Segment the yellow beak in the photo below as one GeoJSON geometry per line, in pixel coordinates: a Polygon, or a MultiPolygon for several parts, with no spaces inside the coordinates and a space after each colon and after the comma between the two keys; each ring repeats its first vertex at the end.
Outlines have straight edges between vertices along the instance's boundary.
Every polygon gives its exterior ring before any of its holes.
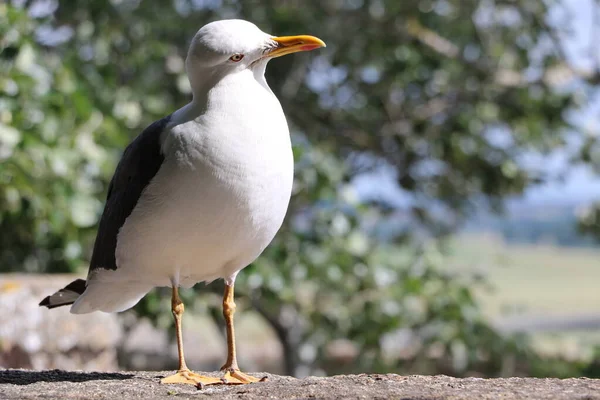
{"type": "Polygon", "coordinates": [[[275,48],[268,53],[268,57],[277,57],[301,51],[310,51],[322,47],[326,47],[326,44],[320,39],[316,37],[308,35],[300,35],[296,36],[284,36],[271,38],[278,43],[278,47],[275,48]]]}

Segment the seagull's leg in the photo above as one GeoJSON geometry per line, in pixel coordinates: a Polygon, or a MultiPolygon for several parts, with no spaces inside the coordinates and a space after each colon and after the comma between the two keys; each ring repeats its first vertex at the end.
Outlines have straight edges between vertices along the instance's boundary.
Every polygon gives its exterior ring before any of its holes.
{"type": "Polygon", "coordinates": [[[224,384],[244,384],[257,382],[266,380],[266,377],[259,379],[241,372],[237,364],[235,340],[234,325],[234,315],[236,307],[234,300],[234,284],[232,281],[231,284],[226,283],[223,300],[223,313],[226,324],[228,354],[226,364],[220,369],[225,372],[222,380],[224,384]]]}
{"type": "Polygon", "coordinates": [[[205,385],[218,384],[223,383],[222,379],[211,377],[203,376],[190,371],[185,362],[182,335],[182,318],[184,311],[184,305],[180,298],[179,298],[177,285],[173,285],[172,298],[172,312],[174,316],[178,349],[179,365],[178,372],[161,380],[161,383],[166,384],[177,383],[190,384],[195,385],[201,388],[205,385]]]}

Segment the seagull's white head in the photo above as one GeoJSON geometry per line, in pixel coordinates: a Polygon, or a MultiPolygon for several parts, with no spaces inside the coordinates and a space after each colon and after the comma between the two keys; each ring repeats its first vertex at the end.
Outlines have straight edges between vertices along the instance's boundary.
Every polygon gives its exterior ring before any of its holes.
{"type": "Polygon", "coordinates": [[[308,51],[321,47],[325,47],[325,43],[316,37],[307,35],[275,37],[260,30],[256,25],[244,20],[222,20],[210,23],[202,27],[193,38],[189,49],[186,61],[186,68],[192,87],[195,91],[206,85],[211,85],[224,76],[249,69],[262,75],[269,59],[300,51],[308,51]]]}

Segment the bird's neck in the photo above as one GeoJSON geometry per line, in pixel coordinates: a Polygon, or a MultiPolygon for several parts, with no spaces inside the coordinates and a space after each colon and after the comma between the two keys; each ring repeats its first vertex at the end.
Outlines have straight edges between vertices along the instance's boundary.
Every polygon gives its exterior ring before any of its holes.
{"type": "Polygon", "coordinates": [[[211,94],[213,92],[226,92],[231,95],[229,92],[236,94],[236,89],[244,86],[250,80],[255,81],[274,96],[265,79],[264,75],[266,60],[251,70],[247,70],[242,73],[225,76],[216,76],[215,74],[203,80],[199,79],[190,79],[194,95],[192,101],[172,114],[171,118],[167,127],[169,129],[181,124],[194,120],[205,112],[209,106],[211,94]]]}
{"type": "Polygon", "coordinates": [[[196,96],[195,96],[192,101],[181,108],[177,110],[172,114],[171,118],[167,127],[169,129],[181,124],[188,122],[196,118],[201,115],[205,108],[205,104],[198,100],[196,96]]]}
{"type": "Polygon", "coordinates": [[[172,115],[168,128],[172,128],[178,125],[194,120],[206,110],[208,101],[209,92],[219,81],[222,77],[210,73],[210,71],[196,68],[193,73],[188,75],[193,95],[193,100],[183,107],[174,112],[172,115]]]}

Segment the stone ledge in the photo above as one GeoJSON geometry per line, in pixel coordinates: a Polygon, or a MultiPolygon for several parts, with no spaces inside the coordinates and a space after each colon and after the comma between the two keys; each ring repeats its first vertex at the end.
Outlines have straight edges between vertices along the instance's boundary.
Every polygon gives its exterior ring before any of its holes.
{"type": "Polygon", "coordinates": [[[99,399],[103,398],[112,399],[198,399],[202,398],[227,399],[254,399],[273,398],[282,399],[315,398],[323,399],[390,398],[422,400],[459,399],[541,399],[548,400],[559,399],[600,400],[600,380],[583,378],[563,379],[511,378],[486,379],[474,378],[461,379],[444,376],[401,376],[392,374],[382,375],[351,375],[322,378],[312,377],[301,379],[265,374],[252,374],[256,376],[268,376],[268,382],[242,386],[211,386],[199,391],[193,386],[159,385],[159,380],[167,372],[138,372],[104,373],[69,372],[60,370],[42,371],[16,370],[0,370],[0,399],[8,399],[99,399]]]}

